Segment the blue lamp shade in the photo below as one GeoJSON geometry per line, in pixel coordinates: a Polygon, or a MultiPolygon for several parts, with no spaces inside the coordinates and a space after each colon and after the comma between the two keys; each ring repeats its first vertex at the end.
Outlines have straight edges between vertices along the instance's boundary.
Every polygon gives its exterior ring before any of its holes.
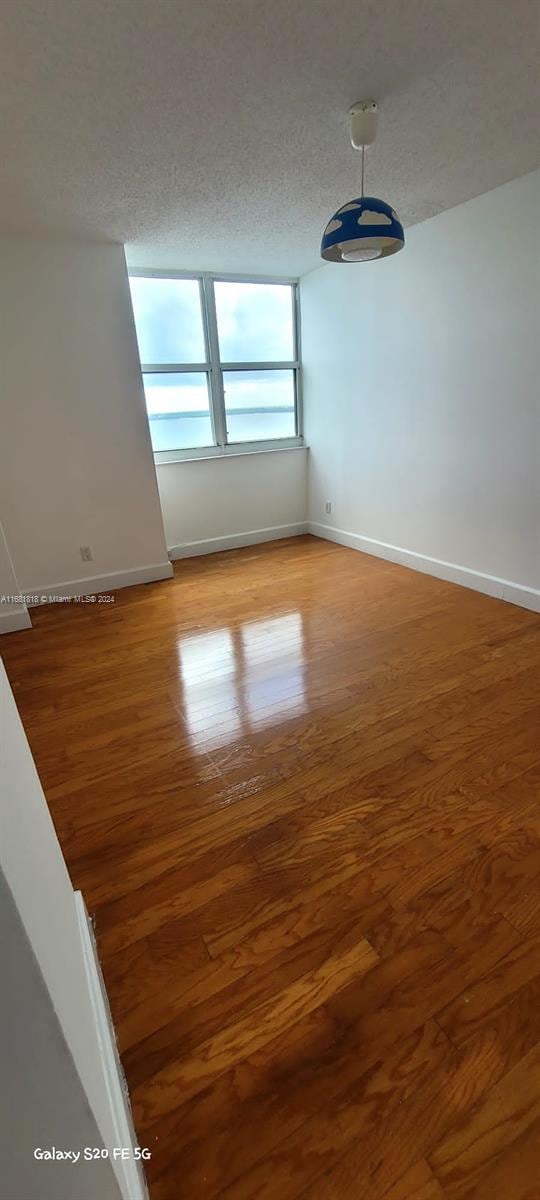
{"type": "Polygon", "coordinates": [[[381,258],[399,251],[404,246],[404,233],[402,225],[395,210],[385,202],[377,198],[365,196],[350,201],[339,209],[330,220],[324,232],[321,245],[321,256],[326,260],[333,262],[355,262],[381,258]]]}

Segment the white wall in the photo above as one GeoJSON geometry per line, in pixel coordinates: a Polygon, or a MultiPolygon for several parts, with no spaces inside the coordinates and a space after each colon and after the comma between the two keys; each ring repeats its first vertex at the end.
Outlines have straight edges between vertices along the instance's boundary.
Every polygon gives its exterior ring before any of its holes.
{"type": "Polygon", "coordinates": [[[204,542],[217,543],[202,548],[219,549],[219,538],[230,539],[254,531],[269,530],[272,537],[295,532],[294,526],[305,524],[307,513],[307,453],[304,448],[164,464],[157,467],[158,481],[168,550],[204,542]]]}
{"type": "Polygon", "coordinates": [[[15,903],[0,868],[0,928],[4,969],[0,999],[0,1013],[2,1074],[0,1084],[2,1119],[0,1123],[0,1142],[2,1194],[8,1200],[95,1200],[121,1200],[121,1194],[112,1163],[108,1160],[84,1161],[84,1147],[103,1148],[103,1141],[75,1067],[15,903]],[[36,1160],[34,1152],[52,1148],[79,1151],[81,1158],[76,1162],[36,1160]]]}
{"type": "Polygon", "coordinates": [[[306,439],[310,447],[309,515],[316,533],[328,526],[537,589],[540,585],[540,360],[538,319],[540,296],[540,175],[538,171],[408,230],[404,250],[393,258],[359,265],[325,265],[301,280],[306,439]],[[325,501],[332,502],[332,515],[325,514],[325,501]]]}
{"type": "MultiPolygon", "coordinates": [[[[112,1108],[104,1059],[96,1040],[95,1013],[89,988],[73,889],[4,667],[0,660],[0,761],[1,807],[0,871],[6,882],[42,978],[48,1001],[58,1020],[59,1032],[50,1034],[56,1040],[58,1057],[71,1058],[86,1101],[104,1144],[110,1149],[119,1145],[118,1124],[112,1108]],[[60,1036],[69,1054],[60,1047],[60,1036]]],[[[117,1178],[122,1181],[125,1173],[121,1163],[115,1163],[117,1178]]],[[[46,1004],[42,1003],[43,1021],[50,1026],[46,1004]]],[[[73,1102],[80,1106],[81,1096],[76,1088],[73,1102]]],[[[58,1067],[58,1076],[64,1078],[61,1062],[58,1067]]],[[[31,1127],[27,1132],[29,1141],[33,1133],[31,1127]]],[[[68,1079],[65,1086],[69,1095],[70,1085],[68,1079]]],[[[69,1062],[69,1079],[73,1075],[69,1062]]],[[[55,1133],[60,1137],[61,1127],[55,1133]]]]}
{"type": "MultiPolygon", "coordinates": [[[[164,568],[169,573],[143,394],[123,248],[116,245],[11,237],[0,238],[0,357],[2,364],[0,475],[0,511],[19,586],[25,592],[41,592],[62,583],[123,572],[164,568]],[[80,546],[92,546],[93,562],[81,562],[80,546]]],[[[116,586],[135,581],[127,575],[114,580],[116,586]]]]}

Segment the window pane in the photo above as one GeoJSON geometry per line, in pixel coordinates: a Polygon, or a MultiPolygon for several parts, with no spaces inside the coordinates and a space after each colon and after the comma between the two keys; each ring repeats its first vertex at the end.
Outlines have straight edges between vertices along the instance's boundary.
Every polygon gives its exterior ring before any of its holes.
{"type": "Polygon", "coordinates": [[[196,280],[161,278],[131,277],[130,284],[141,364],[204,363],[206,359],[199,286],[196,280]]]}
{"type": "Polygon", "coordinates": [[[155,452],[209,446],[213,444],[209,405],[207,373],[145,373],[143,379],[153,448],[155,452]]]}
{"type": "Polygon", "coordinates": [[[294,370],[267,370],[263,371],[224,371],[225,404],[228,439],[230,443],[268,439],[294,437],[296,432],[295,423],[295,399],[294,370]]]}
{"type": "Polygon", "coordinates": [[[215,282],[215,294],[220,353],[222,362],[290,361],[294,359],[292,290],[291,285],[225,282],[215,282]]]}

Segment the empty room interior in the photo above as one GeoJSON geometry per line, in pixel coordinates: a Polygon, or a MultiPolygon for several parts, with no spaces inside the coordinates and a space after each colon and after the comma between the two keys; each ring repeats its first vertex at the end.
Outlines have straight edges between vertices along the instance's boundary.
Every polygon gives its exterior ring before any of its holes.
{"type": "Polygon", "coordinates": [[[276,0],[4,0],[0,13],[0,360],[0,919],[3,949],[1,1196],[15,1200],[537,1200],[540,1174],[540,12],[539,0],[276,0]]]}

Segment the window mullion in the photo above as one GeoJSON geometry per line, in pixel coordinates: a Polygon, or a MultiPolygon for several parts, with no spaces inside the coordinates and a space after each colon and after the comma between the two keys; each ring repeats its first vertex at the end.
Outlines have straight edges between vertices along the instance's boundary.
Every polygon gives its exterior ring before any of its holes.
{"type": "Polygon", "coordinates": [[[222,362],[221,367],[223,371],[231,371],[235,372],[244,371],[272,371],[295,370],[300,366],[299,362],[295,360],[271,361],[267,361],[249,360],[251,361],[227,362],[222,362]]]}
{"type": "Polygon", "coordinates": [[[202,278],[202,286],[204,302],[204,310],[210,368],[210,392],[212,416],[212,422],[216,444],[222,447],[227,444],[227,435],[223,379],[220,362],[216,310],[213,279],[206,273],[202,278]]]}
{"type": "Polygon", "coordinates": [[[295,429],[297,437],[303,437],[304,420],[303,405],[303,383],[301,362],[302,358],[301,335],[300,290],[297,282],[291,287],[293,306],[294,351],[297,362],[294,373],[295,389],[295,429]]]}
{"type": "Polygon", "coordinates": [[[141,363],[141,369],[144,374],[155,374],[164,373],[169,374],[192,373],[207,373],[209,369],[209,362],[199,363],[141,363]]]}

